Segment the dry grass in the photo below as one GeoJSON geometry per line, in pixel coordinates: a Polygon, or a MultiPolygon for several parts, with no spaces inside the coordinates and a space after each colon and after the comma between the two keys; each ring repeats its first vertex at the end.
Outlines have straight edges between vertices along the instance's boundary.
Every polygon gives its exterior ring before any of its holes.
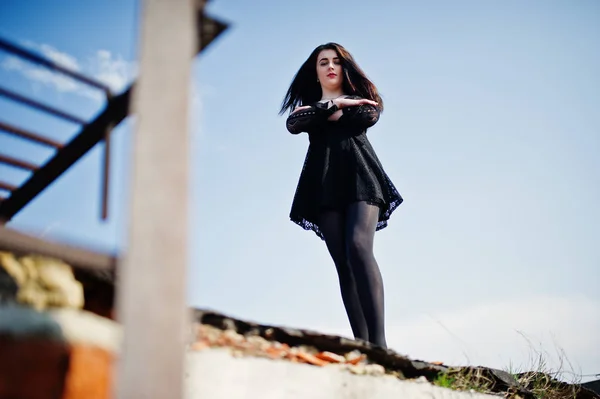
{"type": "Polygon", "coordinates": [[[555,345],[557,363],[555,367],[550,366],[548,359],[552,358],[552,355],[541,347],[536,348],[528,337],[521,333],[520,334],[527,342],[530,350],[527,368],[510,366],[507,371],[514,377],[516,382],[525,389],[533,393],[535,399],[575,399],[580,389],[581,377],[581,373],[576,373],[564,350],[555,345]]]}
{"type": "Polygon", "coordinates": [[[452,368],[439,376],[433,383],[438,386],[460,391],[473,391],[485,393],[487,392],[491,392],[494,382],[485,375],[482,369],[474,368],[452,368]]]}
{"type": "MultiPolygon", "coordinates": [[[[526,336],[520,333],[529,345],[529,358],[526,367],[515,367],[511,365],[506,371],[514,378],[517,388],[504,393],[506,398],[516,399],[524,397],[517,391],[528,392],[527,396],[537,399],[576,399],[580,389],[581,373],[576,373],[564,350],[556,347],[556,367],[551,367],[548,359],[552,358],[551,354],[541,348],[536,348],[526,336]]],[[[485,393],[499,392],[494,387],[495,382],[488,377],[484,370],[479,368],[467,367],[463,368],[454,368],[442,374],[434,381],[435,385],[461,391],[475,391],[485,393]]]]}

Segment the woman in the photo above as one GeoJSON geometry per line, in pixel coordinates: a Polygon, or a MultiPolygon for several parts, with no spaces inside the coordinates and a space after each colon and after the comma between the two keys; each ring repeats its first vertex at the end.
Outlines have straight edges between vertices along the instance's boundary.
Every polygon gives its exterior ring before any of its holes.
{"type": "Polygon", "coordinates": [[[376,123],[383,109],[383,102],[375,86],[366,76],[345,48],[335,43],[327,43],[316,48],[301,67],[291,83],[281,107],[280,114],[293,109],[286,122],[287,129],[291,134],[307,133],[310,143],[291,209],[290,219],[305,229],[314,231],[325,243],[337,269],[342,297],[354,337],[387,348],[384,326],[384,292],[381,274],[373,253],[373,244],[375,232],[386,227],[390,215],[403,200],[384,170],[366,135],[366,131],[376,123]]]}

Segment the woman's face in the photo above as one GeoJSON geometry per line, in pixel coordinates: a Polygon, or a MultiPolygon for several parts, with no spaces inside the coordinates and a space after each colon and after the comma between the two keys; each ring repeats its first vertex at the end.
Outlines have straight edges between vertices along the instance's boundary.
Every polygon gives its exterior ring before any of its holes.
{"type": "Polygon", "coordinates": [[[336,90],[340,88],[342,84],[343,78],[341,62],[335,50],[326,49],[320,52],[317,58],[317,76],[320,83],[323,88],[327,88],[329,90],[336,90]]]}

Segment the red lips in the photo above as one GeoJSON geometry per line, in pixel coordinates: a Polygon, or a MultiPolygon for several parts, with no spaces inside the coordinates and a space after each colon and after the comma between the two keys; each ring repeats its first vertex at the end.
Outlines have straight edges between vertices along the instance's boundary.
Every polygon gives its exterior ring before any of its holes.
{"type": "Polygon", "coordinates": [[[337,76],[335,73],[331,73],[327,75],[328,77],[333,78],[337,76]]]}

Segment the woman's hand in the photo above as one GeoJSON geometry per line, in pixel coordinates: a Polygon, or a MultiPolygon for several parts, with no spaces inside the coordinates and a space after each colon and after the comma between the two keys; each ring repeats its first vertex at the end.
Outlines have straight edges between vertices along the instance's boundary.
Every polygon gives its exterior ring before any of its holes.
{"type": "Polygon", "coordinates": [[[341,109],[342,108],[362,105],[366,104],[368,105],[377,106],[378,104],[377,102],[367,99],[353,99],[340,97],[332,101],[337,105],[337,107],[341,109]]]}
{"type": "Polygon", "coordinates": [[[306,109],[310,109],[312,107],[310,106],[299,106],[301,107],[297,107],[293,110],[292,114],[296,114],[295,113],[306,109]]]}

